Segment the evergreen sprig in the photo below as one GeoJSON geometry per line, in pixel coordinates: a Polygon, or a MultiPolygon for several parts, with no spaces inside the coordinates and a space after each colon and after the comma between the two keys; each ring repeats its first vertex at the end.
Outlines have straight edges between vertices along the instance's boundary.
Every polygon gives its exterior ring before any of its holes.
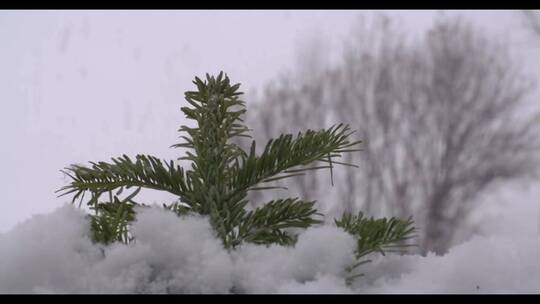
{"type": "Polygon", "coordinates": [[[112,192],[109,192],[109,202],[101,203],[97,203],[90,208],[95,211],[95,215],[90,215],[91,235],[94,240],[100,243],[107,244],[115,242],[130,243],[133,239],[129,232],[129,223],[135,219],[135,214],[134,207],[139,205],[132,200],[133,197],[137,195],[141,188],[139,188],[123,200],[119,200],[117,196],[113,197],[112,192]]]}
{"type": "MultiPolygon", "coordinates": [[[[71,182],[57,191],[62,195],[73,194],[73,204],[78,200],[80,206],[84,200],[84,194],[91,193],[86,203],[95,214],[91,215],[92,236],[95,241],[107,244],[115,241],[128,243],[134,239],[129,232],[129,224],[136,218],[135,206],[142,206],[133,200],[142,188],[166,191],[177,196],[179,201],[162,206],[180,215],[194,213],[208,216],[212,226],[226,248],[234,248],[243,243],[294,245],[297,236],[290,232],[290,228],[306,228],[323,222],[314,206],[316,201],[304,201],[298,198],[287,198],[273,200],[253,210],[247,208],[249,191],[281,188],[269,183],[304,174],[309,170],[329,169],[333,180],[332,171],[335,165],[356,166],[336,160],[344,154],[360,150],[354,148],[361,141],[349,141],[352,132],[347,125],[339,124],[319,131],[309,130],[293,135],[287,133],[269,141],[260,155],[256,154],[256,142],[252,141],[249,151],[245,151],[230,140],[234,137],[250,137],[248,127],[244,125],[242,117],[246,112],[245,103],[238,98],[244,93],[238,91],[240,84],[231,84],[227,76],[221,73],[216,77],[207,74],[205,82],[197,77],[193,82],[198,90],[185,92],[185,98],[190,106],[181,108],[187,119],[195,122],[195,126],[182,125],[179,129],[183,141],[171,147],[187,149],[186,155],[178,159],[191,161],[191,168],[185,169],[171,161],[163,161],[153,156],[137,155],[134,162],[127,156],[112,158],[112,162],[90,162],[91,166],[73,165],[62,171],[71,178],[71,182]],[[124,199],[119,198],[123,191],[132,187],[138,188],[124,199]],[[104,193],[108,193],[109,201],[99,202],[104,193]],[[307,166],[314,162],[322,163],[317,166],[307,166]]],[[[411,220],[403,221],[396,219],[365,219],[361,213],[357,215],[346,214],[334,224],[355,236],[358,242],[356,253],[358,260],[371,253],[387,251],[410,237],[413,230],[411,220]]]]}
{"type": "Polygon", "coordinates": [[[64,192],[60,195],[66,195],[71,193],[75,193],[72,202],[74,202],[80,197],[82,203],[84,193],[88,191],[95,194],[88,204],[93,205],[98,197],[103,193],[117,189],[119,195],[124,188],[135,187],[142,187],[150,189],[166,191],[181,197],[189,192],[189,183],[187,183],[184,171],[180,166],[176,165],[172,162],[164,162],[154,156],[137,155],[134,163],[128,156],[124,155],[122,157],[112,158],[112,163],[100,162],[89,162],[93,167],[87,167],[80,165],[73,165],[61,171],[73,179],[70,184],[58,190],[57,192],[64,192]]]}
{"type": "MultiPolygon", "coordinates": [[[[357,216],[349,213],[344,213],[340,219],[335,219],[335,225],[341,228],[355,237],[357,244],[355,251],[357,262],[346,269],[351,273],[360,265],[371,262],[371,260],[362,259],[373,253],[379,253],[384,255],[388,252],[402,252],[406,247],[415,246],[404,242],[414,237],[415,230],[412,218],[404,220],[393,217],[389,219],[385,218],[375,219],[372,217],[366,218],[362,212],[359,212],[357,216]]],[[[349,283],[356,277],[364,275],[362,274],[356,274],[346,278],[349,283]]]]}

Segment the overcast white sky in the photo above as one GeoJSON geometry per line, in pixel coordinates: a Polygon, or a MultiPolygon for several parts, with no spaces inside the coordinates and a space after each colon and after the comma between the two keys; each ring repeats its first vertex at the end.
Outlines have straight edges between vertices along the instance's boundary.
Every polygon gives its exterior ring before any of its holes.
{"type": "MultiPolygon", "coordinates": [[[[281,72],[294,69],[299,48],[309,42],[310,37],[320,37],[327,42],[330,57],[338,55],[341,43],[347,36],[359,15],[372,16],[372,11],[312,11],[0,11],[0,158],[2,165],[0,172],[0,233],[33,214],[47,212],[67,202],[69,198],[56,198],[54,191],[65,184],[60,170],[71,163],[107,159],[123,154],[150,153],[163,158],[177,158],[178,152],[167,147],[177,141],[176,130],[184,117],[179,109],[183,102],[183,92],[191,87],[191,79],[196,75],[226,71],[234,82],[241,82],[248,93],[258,89],[281,72]]],[[[514,11],[451,11],[444,14],[461,14],[503,39],[508,39],[514,49],[534,60],[528,67],[537,71],[540,42],[533,40],[523,28],[519,13],[514,11]]],[[[405,29],[414,35],[425,29],[440,11],[391,11],[387,14],[399,17],[405,29]]],[[[161,194],[149,194],[152,199],[166,200],[168,196],[161,194]]]]}

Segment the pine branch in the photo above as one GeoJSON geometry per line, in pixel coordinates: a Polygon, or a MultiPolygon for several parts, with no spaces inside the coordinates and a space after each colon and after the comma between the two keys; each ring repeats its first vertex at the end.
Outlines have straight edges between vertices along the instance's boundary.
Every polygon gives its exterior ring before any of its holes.
{"type": "MultiPolygon", "coordinates": [[[[206,75],[205,82],[196,77],[194,82],[198,90],[186,92],[185,97],[190,106],[181,108],[187,119],[196,121],[195,127],[183,126],[179,128],[183,142],[171,146],[188,149],[183,159],[191,162],[191,170],[185,170],[171,161],[165,162],[151,156],[137,155],[135,162],[126,156],[112,159],[112,163],[100,162],[92,163],[90,167],[74,165],[62,171],[71,178],[71,183],[57,191],[61,195],[74,194],[73,203],[78,199],[83,202],[85,193],[91,193],[87,204],[96,214],[90,216],[93,240],[107,244],[114,241],[128,243],[133,239],[129,234],[129,225],[135,218],[134,206],[140,205],[132,200],[142,188],[166,191],[179,197],[177,201],[163,207],[179,215],[194,213],[208,216],[215,233],[222,239],[224,247],[233,249],[242,243],[293,245],[297,237],[287,229],[294,228],[306,228],[322,222],[315,217],[320,215],[314,207],[315,202],[291,198],[273,200],[252,211],[246,211],[248,191],[281,188],[267,183],[305,174],[312,170],[329,169],[333,185],[333,170],[335,165],[357,166],[337,160],[345,153],[360,151],[354,148],[360,141],[350,142],[349,138],[352,133],[347,125],[341,124],[317,131],[308,130],[304,133],[282,135],[269,141],[261,155],[255,153],[256,144],[253,140],[249,153],[229,141],[235,136],[249,137],[249,128],[243,124],[242,116],[246,111],[244,102],[239,99],[239,84],[232,85],[226,75],[221,73],[216,77],[206,75]],[[118,198],[124,188],[137,187],[135,191],[122,200],[118,198]],[[103,193],[109,193],[109,202],[98,202],[103,193]],[[318,166],[307,166],[314,162],[323,162],[318,166]]],[[[400,242],[413,236],[412,220],[404,221],[396,219],[365,219],[361,213],[357,216],[346,214],[335,224],[356,237],[357,241],[356,257],[359,259],[373,252],[382,252],[400,248],[400,242]]],[[[350,267],[350,271],[367,261],[360,261],[350,267]]]]}
{"type": "Polygon", "coordinates": [[[189,204],[191,203],[190,196],[191,187],[189,182],[186,177],[182,168],[171,161],[168,163],[160,160],[152,156],[137,155],[134,163],[128,156],[124,155],[123,157],[116,158],[112,158],[113,163],[99,162],[98,163],[90,162],[93,166],[89,167],[77,165],[73,165],[62,172],[69,176],[72,180],[70,184],[56,191],[61,192],[60,196],[75,193],[72,202],[75,202],[80,196],[82,201],[82,195],[87,191],[95,194],[87,204],[95,203],[100,194],[117,189],[121,190],[125,187],[140,187],[158,190],[166,191],[181,197],[183,201],[189,204]]]}
{"type": "Polygon", "coordinates": [[[131,194],[122,200],[119,200],[117,196],[112,197],[112,192],[109,192],[110,196],[110,201],[106,203],[97,203],[90,208],[96,212],[96,214],[90,216],[90,222],[93,241],[105,244],[109,244],[116,241],[127,244],[133,239],[129,235],[129,225],[135,218],[134,206],[139,205],[132,201],[132,198],[136,196],[140,190],[140,187],[131,194]]]}
{"type": "Polygon", "coordinates": [[[309,202],[300,200],[297,198],[286,198],[288,199],[273,200],[258,208],[248,213],[243,220],[239,227],[239,236],[249,242],[261,244],[268,244],[277,243],[283,245],[292,245],[296,239],[283,230],[289,228],[307,228],[315,224],[322,223],[322,221],[311,218],[315,215],[321,215],[313,207],[315,203],[314,201],[309,202]]]}
{"type": "Polygon", "coordinates": [[[355,166],[351,164],[334,161],[331,159],[341,157],[341,153],[355,151],[347,148],[357,145],[361,141],[349,142],[348,138],[352,133],[347,125],[339,124],[325,130],[300,132],[295,138],[292,134],[282,135],[276,139],[271,139],[267,144],[263,153],[259,157],[255,153],[256,144],[253,140],[249,156],[237,159],[231,170],[231,179],[230,186],[233,190],[232,193],[248,190],[260,183],[265,183],[294,176],[301,175],[306,171],[315,169],[332,168],[332,164],[355,166]],[[315,161],[330,162],[330,166],[304,167],[315,161]]]}
{"type": "Polygon", "coordinates": [[[360,273],[354,274],[354,270],[361,265],[372,262],[371,260],[361,259],[368,255],[377,252],[384,255],[388,252],[400,252],[407,247],[414,246],[405,244],[403,242],[414,237],[415,230],[412,219],[402,220],[393,217],[389,219],[385,218],[378,219],[370,218],[365,218],[362,212],[357,215],[353,215],[349,213],[344,213],[341,219],[335,219],[336,226],[341,228],[355,237],[357,244],[355,252],[357,262],[345,269],[352,274],[346,278],[346,283],[349,285],[358,277],[364,276],[360,273]]]}
{"type": "Polygon", "coordinates": [[[336,226],[341,228],[352,235],[357,239],[356,257],[359,259],[371,253],[378,252],[384,255],[386,251],[392,251],[409,246],[400,243],[406,240],[413,238],[415,230],[412,219],[403,220],[393,217],[389,219],[385,218],[375,219],[372,217],[366,219],[361,211],[358,215],[352,215],[348,213],[344,213],[341,219],[335,219],[336,226]]]}

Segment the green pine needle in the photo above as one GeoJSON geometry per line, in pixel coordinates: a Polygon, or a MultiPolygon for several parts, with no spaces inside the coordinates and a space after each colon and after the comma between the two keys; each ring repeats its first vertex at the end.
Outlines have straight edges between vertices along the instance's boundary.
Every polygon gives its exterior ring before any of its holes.
{"type": "MultiPolygon", "coordinates": [[[[355,146],[362,142],[348,140],[353,131],[346,125],[338,124],[326,129],[304,131],[296,135],[284,134],[267,142],[261,155],[256,153],[256,142],[252,141],[248,152],[232,142],[233,137],[250,137],[250,129],[244,125],[242,117],[246,113],[245,102],[239,99],[243,93],[238,91],[240,84],[231,84],[229,78],[221,72],[217,77],[208,75],[204,81],[197,77],[193,82],[198,90],[185,92],[185,99],[190,106],[180,108],[187,119],[195,121],[196,127],[181,126],[179,130],[183,141],[170,147],[187,149],[185,156],[178,158],[192,162],[189,169],[182,168],[173,161],[164,161],[150,155],[137,155],[134,161],[125,155],[106,162],[90,162],[90,166],[73,165],[62,171],[71,179],[70,183],[58,190],[60,196],[73,194],[72,202],[82,204],[86,193],[91,193],[86,203],[94,213],[91,217],[91,234],[94,241],[106,244],[114,242],[129,243],[135,239],[129,232],[130,223],[136,219],[135,206],[142,206],[133,200],[142,188],[165,191],[177,196],[178,200],[171,204],[163,204],[163,208],[181,215],[194,213],[208,216],[217,236],[221,238],[225,248],[233,249],[245,242],[264,244],[294,245],[297,236],[288,232],[290,228],[305,228],[322,223],[322,216],[314,207],[315,201],[304,201],[297,198],[289,198],[273,200],[254,210],[246,211],[248,191],[287,188],[268,184],[279,180],[303,175],[313,170],[329,169],[332,186],[334,182],[333,168],[337,165],[357,167],[356,165],[337,161],[344,154],[360,151],[355,146]],[[121,199],[123,191],[135,186],[135,191],[121,199]],[[108,193],[108,201],[100,201],[102,195],[108,193]],[[324,165],[312,166],[320,161],[324,165]]],[[[370,253],[396,249],[396,245],[412,236],[412,222],[395,219],[365,219],[361,213],[357,216],[346,214],[335,224],[356,237],[358,243],[356,253],[358,260],[370,253]]],[[[365,262],[361,261],[351,266],[351,271],[365,262]]]]}

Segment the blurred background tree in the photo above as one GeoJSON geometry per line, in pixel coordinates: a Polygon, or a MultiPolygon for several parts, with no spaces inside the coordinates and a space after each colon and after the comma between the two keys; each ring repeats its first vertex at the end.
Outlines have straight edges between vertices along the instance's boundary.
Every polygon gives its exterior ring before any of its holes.
{"type": "MultiPolygon", "coordinates": [[[[381,15],[371,23],[360,20],[344,46],[344,51],[339,61],[332,65],[316,58],[322,54],[317,49],[302,54],[297,73],[288,74],[267,85],[258,103],[247,118],[257,140],[265,140],[287,130],[294,132],[333,121],[342,121],[359,131],[358,137],[365,142],[360,158],[361,170],[343,169],[344,181],[329,192],[319,185],[329,182],[328,177],[318,174],[286,181],[287,186],[307,199],[328,195],[335,204],[323,207],[336,213],[362,211],[374,216],[414,217],[421,240],[420,252],[445,253],[451,245],[458,228],[465,223],[479,196],[502,183],[532,177],[538,167],[538,114],[524,111],[522,105],[534,87],[533,81],[522,75],[521,68],[510,57],[507,47],[462,19],[441,17],[420,39],[408,39],[389,18],[381,15]]],[[[314,48],[323,43],[309,43],[314,48]]]]}

